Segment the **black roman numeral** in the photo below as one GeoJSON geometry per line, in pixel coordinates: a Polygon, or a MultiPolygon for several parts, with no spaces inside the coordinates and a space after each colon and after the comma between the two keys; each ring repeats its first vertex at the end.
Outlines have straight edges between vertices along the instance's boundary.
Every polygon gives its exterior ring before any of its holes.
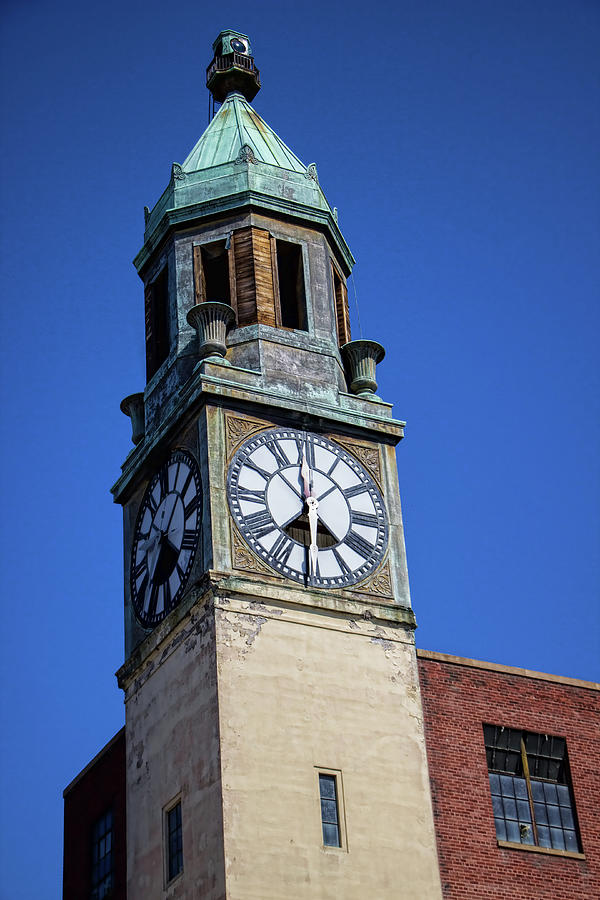
{"type": "Polygon", "coordinates": [[[135,566],[133,572],[133,577],[136,581],[140,576],[146,569],[147,563],[146,557],[144,557],[140,563],[135,566]]]}
{"type": "Polygon", "coordinates": [[[139,589],[136,590],[137,598],[141,598],[145,597],[146,590],[148,582],[149,575],[147,571],[140,585],[139,589]]]}
{"type": "Polygon", "coordinates": [[[352,511],[352,525],[361,525],[376,528],[378,527],[378,520],[376,515],[374,514],[352,511]]]}
{"type": "Polygon", "coordinates": [[[150,619],[155,615],[158,598],[159,587],[157,583],[153,583],[151,587],[150,599],[148,605],[147,618],[150,619]]]}
{"type": "Polygon", "coordinates": [[[368,490],[367,486],[361,483],[357,484],[357,485],[343,489],[343,493],[347,500],[362,493],[368,490]]]}
{"type": "Polygon", "coordinates": [[[287,535],[282,533],[277,539],[270,550],[270,555],[279,562],[286,564],[293,549],[293,543],[287,535]]]}
{"type": "Polygon", "coordinates": [[[340,458],[338,457],[337,456],[329,469],[326,474],[330,477],[338,464],[340,462],[340,458]]]}
{"type": "Polygon", "coordinates": [[[192,471],[186,467],[188,473],[183,486],[179,493],[182,498],[186,495],[190,482],[192,478],[192,471]]]}
{"type": "Polygon", "coordinates": [[[239,501],[246,501],[265,504],[265,490],[254,490],[238,486],[237,497],[239,501]]]}
{"type": "Polygon", "coordinates": [[[336,549],[333,550],[334,555],[342,571],[342,575],[347,575],[351,574],[351,568],[342,557],[336,549]]]}
{"type": "Polygon", "coordinates": [[[178,480],[181,463],[179,461],[176,463],[175,474],[173,478],[173,483],[172,487],[170,487],[171,492],[172,491],[174,490],[178,480]]]}
{"type": "Polygon", "coordinates": [[[170,585],[168,579],[164,584],[164,607],[165,611],[169,611],[170,606],[172,598],[170,585]]]}
{"type": "Polygon", "coordinates": [[[158,476],[160,487],[161,498],[164,498],[169,491],[168,486],[168,470],[166,466],[163,466],[159,471],[158,476]]]}
{"type": "Polygon", "coordinates": [[[267,449],[269,450],[274,457],[279,467],[285,467],[290,465],[290,462],[284,452],[279,446],[276,440],[272,440],[266,444],[267,449]]]}
{"type": "Polygon", "coordinates": [[[352,531],[350,531],[343,542],[359,555],[366,559],[373,553],[374,546],[367,541],[361,536],[352,531]]]}
{"type": "Polygon", "coordinates": [[[198,507],[199,503],[199,495],[195,494],[184,509],[184,515],[186,520],[195,512],[198,507]]]}
{"type": "Polygon", "coordinates": [[[250,459],[248,459],[244,462],[244,466],[245,466],[256,472],[267,482],[270,478],[272,473],[260,467],[250,459]]]}
{"type": "Polygon", "coordinates": [[[269,511],[266,509],[253,513],[245,518],[244,522],[256,538],[260,538],[274,530],[276,527],[273,522],[269,511]]]}
{"type": "Polygon", "coordinates": [[[181,550],[187,550],[191,551],[195,549],[197,538],[197,533],[195,530],[187,529],[184,532],[181,546],[181,550]]]}

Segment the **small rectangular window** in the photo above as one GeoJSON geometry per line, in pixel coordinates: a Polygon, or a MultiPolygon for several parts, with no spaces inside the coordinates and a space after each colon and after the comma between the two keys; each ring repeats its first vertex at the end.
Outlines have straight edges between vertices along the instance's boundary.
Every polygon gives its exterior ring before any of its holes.
{"type": "Polygon", "coordinates": [[[112,892],[114,884],[113,859],[113,813],[110,809],[93,825],[91,842],[92,847],[91,891],[90,896],[91,900],[101,900],[108,897],[112,892]]]}
{"type": "Polygon", "coordinates": [[[179,801],[171,808],[166,813],[166,833],[167,855],[167,881],[169,882],[177,876],[183,869],[182,819],[181,814],[181,802],[179,801]]]}
{"type": "Polygon", "coordinates": [[[485,724],[483,728],[496,832],[498,840],[580,853],[580,846],[575,809],[569,774],[566,742],[564,738],[531,733],[515,729],[485,724]]]}
{"type": "Polygon", "coordinates": [[[231,304],[230,268],[229,263],[229,248],[227,240],[220,240],[206,244],[194,246],[194,274],[195,296],[196,303],[207,301],[216,301],[231,304]]]}
{"type": "Polygon", "coordinates": [[[168,266],[165,266],[154,280],[146,287],[145,296],[146,353],[147,381],[152,377],[169,354],[170,346],[169,312],[168,275],[168,266]]]}
{"type": "Polygon", "coordinates": [[[319,773],[319,785],[323,839],[323,844],[326,846],[341,847],[337,779],[335,775],[319,773]]]}
{"type": "Polygon", "coordinates": [[[277,274],[279,289],[280,311],[280,323],[283,327],[301,330],[307,330],[307,321],[306,302],[302,256],[302,249],[300,245],[277,239],[276,244],[277,274]]]}

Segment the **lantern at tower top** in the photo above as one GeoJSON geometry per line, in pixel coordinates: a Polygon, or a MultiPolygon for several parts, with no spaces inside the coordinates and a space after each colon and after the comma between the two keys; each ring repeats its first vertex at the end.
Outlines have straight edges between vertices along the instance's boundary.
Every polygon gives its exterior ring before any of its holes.
{"type": "Polygon", "coordinates": [[[222,30],[214,42],[213,47],[214,57],[207,69],[207,86],[217,102],[223,102],[229,93],[236,91],[242,94],[248,101],[252,101],[260,89],[260,82],[259,71],[255,65],[250,43],[248,36],[234,30],[222,30]]]}

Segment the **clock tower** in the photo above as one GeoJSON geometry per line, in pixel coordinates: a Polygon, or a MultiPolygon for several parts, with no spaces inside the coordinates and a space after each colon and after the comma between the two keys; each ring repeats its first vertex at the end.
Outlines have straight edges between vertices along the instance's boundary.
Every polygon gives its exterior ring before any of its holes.
{"type": "Polygon", "coordinates": [[[305,165],[250,106],[261,85],[248,36],[228,29],[216,38],[206,83],[220,107],[183,164],[173,163],[168,187],[145,217],[144,243],[135,260],[145,297],[146,387],[121,403],[132,420],[134,445],[112,490],[124,511],[125,661],[118,673],[126,707],[127,892],[129,900],[169,897],[280,900],[291,898],[441,897],[434,835],[395,454],[404,426],[376,393],[375,370],[385,351],[376,341],[351,340],[346,285],[354,261],[320,185],[315,164],[305,165]]]}

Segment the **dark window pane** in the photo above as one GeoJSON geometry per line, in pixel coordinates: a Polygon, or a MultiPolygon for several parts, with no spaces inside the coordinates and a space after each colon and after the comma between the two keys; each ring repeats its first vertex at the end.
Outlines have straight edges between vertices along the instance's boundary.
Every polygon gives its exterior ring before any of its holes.
{"type": "Polygon", "coordinates": [[[337,805],[335,800],[327,800],[321,799],[321,809],[322,821],[324,822],[337,824],[337,805]]]}
{"type": "Polygon", "coordinates": [[[515,778],[514,781],[515,794],[518,799],[528,800],[528,796],[527,787],[525,779],[521,778],[515,778]]]}
{"type": "Polygon", "coordinates": [[[518,800],[517,805],[518,817],[520,822],[530,822],[531,818],[530,809],[528,801],[518,800]]]}
{"type": "Polygon", "coordinates": [[[574,829],[574,822],[571,809],[563,806],[560,809],[562,824],[563,828],[568,829],[574,829]]]}
{"type": "Polygon", "coordinates": [[[549,822],[551,826],[561,827],[561,823],[560,810],[558,806],[548,804],[546,808],[549,822]]]}
{"type": "Polygon", "coordinates": [[[483,725],[484,735],[484,742],[487,748],[496,744],[495,737],[496,730],[496,726],[485,724],[483,725]]]}
{"type": "Polygon", "coordinates": [[[296,329],[307,330],[306,313],[306,301],[305,297],[302,252],[302,246],[277,239],[276,248],[280,302],[281,322],[282,326],[296,329]]]}
{"type": "Polygon", "coordinates": [[[334,824],[323,823],[323,841],[325,846],[340,846],[339,833],[338,826],[334,824]]]}
{"type": "Polygon", "coordinates": [[[512,799],[504,797],[504,807],[505,817],[508,819],[517,819],[517,813],[516,802],[512,799]]]}
{"type": "Polygon", "coordinates": [[[497,839],[500,840],[507,840],[506,831],[506,826],[505,822],[503,818],[496,818],[495,823],[497,839]]]}
{"type": "Polygon", "coordinates": [[[513,780],[511,776],[502,775],[500,777],[501,791],[503,795],[510,797],[514,796],[514,791],[513,780]]]}
{"type": "Polygon", "coordinates": [[[505,765],[506,767],[506,771],[516,774],[520,774],[521,770],[521,766],[522,762],[520,753],[508,752],[505,765]]]}
{"type": "Polygon", "coordinates": [[[532,780],[531,785],[532,794],[534,801],[539,801],[543,802],[545,801],[543,784],[541,782],[532,780]]]}
{"type": "Polygon", "coordinates": [[[545,826],[538,826],[538,837],[539,845],[543,847],[549,847],[551,846],[549,829],[545,826]]]}
{"type": "Polygon", "coordinates": [[[507,838],[508,841],[520,843],[520,832],[518,822],[510,820],[506,822],[507,838]]]}
{"type": "Polygon", "coordinates": [[[551,828],[550,830],[552,846],[555,849],[565,849],[565,844],[562,829],[556,828],[551,828]]]}
{"type": "Polygon", "coordinates": [[[335,800],[336,796],[335,776],[327,775],[319,775],[320,795],[322,798],[335,800]]]}
{"type": "Polygon", "coordinates": [[[503,803],[502,798],[498,796],[492,795],[492,803],[494,815],[503,817],[503,803]]]}
{"type": "Polygon", "coordinates": [[[559,803],[562,806],[566,806],[571,807],[571,800],[568,785],[557,785],[557,791],[559,803]]]}
{"type": "Polygon", "coordinates": [[[500,794],[500,784],[499,775],[490,773],[489,777],[491,793],[494,794],[500,794]]]}
{"type": "Polygon", "coordinates": [[[559,777],[560,767],[561,766],[560,761],[553,760],[549,760],[547,768],[547,777],[555,781],[557,781],[559,777]]]}
{"type": "Polygon", "coordinates": [[[565,830],[564,834],[566,849],[572,852],[578,852],[579,848],[577,840],[576,832],[573,830],[565,830]]]}
{"type": "Polygon", "coordinates": [[[534,803],[534,812],[536,823],[539,825],[544,825],[548,824],[547,814],[546,811],[546,807],[544,803],[534,803]]]}
{"type": "Polygon", "coordinates": [[[544,783],[544,791],[546,802],[549,803],[558,804],[558,795],[556,785],[548,783],[544,783]]]}

